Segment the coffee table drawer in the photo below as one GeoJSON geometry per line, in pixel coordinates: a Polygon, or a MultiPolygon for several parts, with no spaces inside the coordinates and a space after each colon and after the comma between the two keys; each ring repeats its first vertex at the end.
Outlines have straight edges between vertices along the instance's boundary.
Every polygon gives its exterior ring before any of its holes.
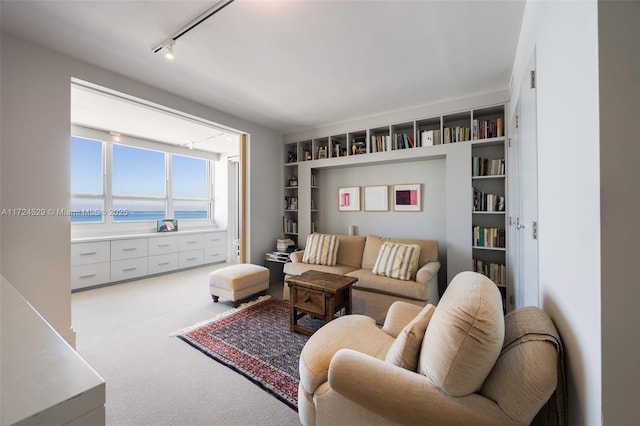
{"type": "Polygon", "coordinates": [[[323,292],[298,287],[294,293],[293,306],[297,309],[303,310],[307,312],[314,313],[321,315],[325,315],[325,297],[323,292]]]}

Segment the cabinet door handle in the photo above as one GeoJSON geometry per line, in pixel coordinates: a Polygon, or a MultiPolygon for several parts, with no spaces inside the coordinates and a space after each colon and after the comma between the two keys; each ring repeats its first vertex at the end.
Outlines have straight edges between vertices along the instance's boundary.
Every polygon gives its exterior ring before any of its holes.
{"type": "Polygon", "coordinates": [[[97,275],[94,273],[93,274],[83,275],[79,276],[79,278],[84,279],[94,277],[97,275]]]}
{"type": "Polygon", "coordinates": [[[168,265],[171,263],[169,262],[161,262],[163,263],[158,263],[158,266],[163,266],[168,265]]]}
{"type": "Polygon", "coordinates": [[[136,267],[131,267],[133,268],[127,268],[123,269],[123,272],[128,272],[133,271],[137,269],[136,267]]]}
{"type": "Polygon", "coordinates": [[[80,256],[83,256],[94,255],[98,253],[95,251],[91,252],[88,252],[80,253],[80,256]]]}
{"type": "Polygon", "coordinates": [[[158,245],[158,247],[168,247],[171,245],[169,244],[162,244],[158,245]]]}
{"type": "Polygon", "coordinates": [[[198,241],[187,241],[187,244],[194,244],[198,241]]]}
{"type": "Polygon", "coordinates": [[[131,248],[124,248],[123,251],[134,251],[138,249],[134,247],[129,247],[131,248]]]}
{"type": "Polygon", "coordinates": [[[197,257],[191,257],[193,258],[188,258],[187,261],[192,261],[197,259],[197,257]]]}

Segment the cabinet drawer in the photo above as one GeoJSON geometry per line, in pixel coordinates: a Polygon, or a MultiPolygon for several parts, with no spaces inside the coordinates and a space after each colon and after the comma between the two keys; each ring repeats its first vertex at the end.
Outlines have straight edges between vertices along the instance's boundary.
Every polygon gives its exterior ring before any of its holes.
{"type": "Polygon", "coordinates": [[[118,260],[136,258],[147,256],[148,250],[148,238],[139,238],[137,239],[113,240],[111,243],[111,261],[118,260]]]}
{"type": "Polygon", "coordinates": [[[179,243],[179,249],[181,252],[184,251],[204,248],[204,243],[205,241],[204,234],[194,234],[192,235],[188,235],[180,236],[179,243]]]}
{"type": "Polygon", "coordinates": [[[293,297],[293,304],[295,308],[302,310],[306,312],[315,313],[321,315],[325,315],[325,299],[324,294],[325,293],[309,289],[297,287],[293,297]]]}
{"type": "Polygon", "coordinates": [[[169,237],[152,237],[148,239],[148,252],[149,256],[171,253],[177,253],[179,245],[179,236],[171,236],[169,237]]]}
{"type": "Polygon", "coordinates": [[[143,257],[139,258],[120,260],[111,262],[111,280],[112,282],[136,278],[147,274],[147,264],[148,258],[143,257]]]}
{"type": "Polygon", "coordinates": [[[203,249],[182,251],[179,254],[179,268],[184,268],[201,265],[204,263],[204,252],[203,249]]]}
{"type": "Polygon", "coordinates": [[[71,267],[71,290],[84,288],[106,283],[110,282],[110,262],[98,263],[71,267]]]}
{"type": "Polygon", "coordinates": [[[217,247],[213,247],[205,248],[204,253],[204,263],[209,263],[225,261],[226,259],[226,252],[225,247],[221,246],[217,247]]]}
{"type": "Polygon", "coordinates": [[[99,241],[95,242],[71,243],[71,266],[75,266],[103,262],[108,262],[110,259],[110,241],[99,241]]]}
{"type": "Polygon", "coordinates": [[[176,253],[162,254],[161,255],[149,256],[148,261],[148,274],[154,274],[166,272],[178,269],[179,267],[179,256],[177,252],[176,253]]]}
{"type": "Polygon", "coordinates": [[[205,248],[209,247],[222,247],[226,246],[226,232],[211,232],[203,234],[204,240],[205,248]]]}

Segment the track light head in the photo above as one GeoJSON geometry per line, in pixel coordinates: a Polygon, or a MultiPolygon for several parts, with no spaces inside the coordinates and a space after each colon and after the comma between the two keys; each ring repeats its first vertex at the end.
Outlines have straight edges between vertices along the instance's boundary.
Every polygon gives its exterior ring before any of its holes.
{"type": "Polygon", "coordinates": [[[165,58],[170,59],[168,60],[173,60],[175,56],[174,55],[174,47],[175,43],[172,39],[164,48],[165,52],[165,58]]]}

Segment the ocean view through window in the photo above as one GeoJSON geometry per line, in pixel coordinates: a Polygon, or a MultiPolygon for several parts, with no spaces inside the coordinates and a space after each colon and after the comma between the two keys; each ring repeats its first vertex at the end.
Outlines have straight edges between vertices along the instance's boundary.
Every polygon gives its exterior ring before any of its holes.
{"type": "Polygon", "coordinates": [[[211,160],[168,153],[163,151],[136,147],[103,141],[71,137],[71,198],[70,219],[72,223],[90,223],[101,224],[147,221],[169,218],[185,220],[207,220],[212,218],[213,205],[212,194],[213,177],[211,160]]]}

